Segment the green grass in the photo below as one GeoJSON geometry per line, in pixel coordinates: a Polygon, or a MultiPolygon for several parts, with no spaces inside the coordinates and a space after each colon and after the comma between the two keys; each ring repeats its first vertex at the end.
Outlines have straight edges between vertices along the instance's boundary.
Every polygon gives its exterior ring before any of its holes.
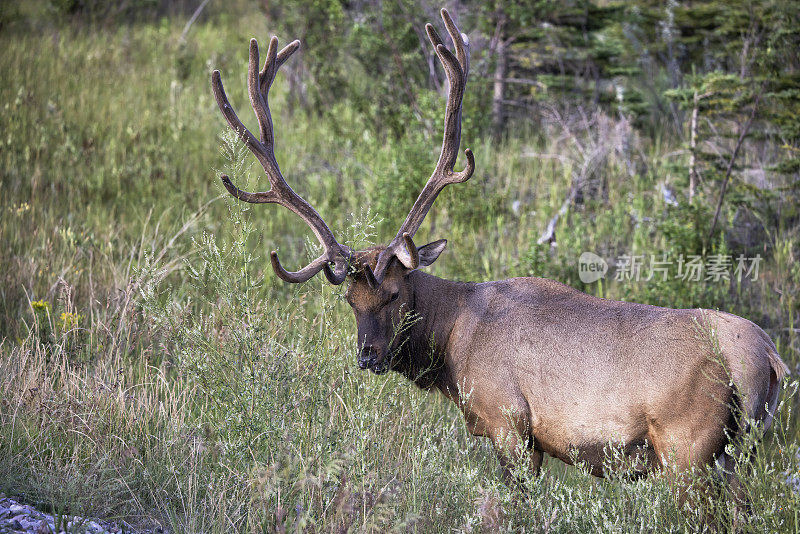
{"type": "MultiPolygon", "coordinates": [[[[359,372],[355,364],[355,323],[339,289],[316,279],[297,287],[275,280],[266,253],[277,247],[286,267],[299,265],[310,253],[309,234],[288,211],[272,205],[246,209],[224,196],[215,170],[225,170],[254,190],[266,183],[251,157],[240,170],[227,158],[224,123],[210,92],[210,70],[220,68],[228,93],[246,124],[254,124],[245,93],[247,39],[255,34],[264,44],[269,33],[262,16],[194,26],[188,45],[179,44],[180,24],[141,25],[103,30],[63,27],[45,36],[0,33],[0,107],[0,237],[0,490],[59,511],[125,519],[138,527],[159,524],[174,532],[244,532],[307,527],[322,531],[407,529],[423,531],[693,531],[708,512],[727,522],[721,497],[688,511],[679,509],[663,476],[640,481],[600,480],[551,460],[526,494],[505,485],[489,442],[468,436],[459,411],[440,395],[422,392],[402,379],[359,372]]],[[[790,219],[770,227],[760,279],[747,284],[613,282],[585,287],[577,277],[577,257],[587,249],[609,258],[625,253],[689,254],[725,251],[722,239],[705,242],[708,208],[664,205],[657,183],[682,184],[669,174],[670,142],[630,136],[631,156],[611,151],[601,164],[609,198],[589,197],[560,220],[555,251],[535,244],[550,217],[559,209],[581,160],[573,143],[537,133],[523,133],[498,146],[465,133],[464,145],[475,150],[478,170],[470,181],[443,192],[417,240],[448,238],[451,243],[432,273],[461,280],[483,280],[522,275],[548,276],[601,296],[673,306],[719,308],[751,318],[767,329],[792,370],[797,366],[798,227],[790,219]]],[[[298,111],[289,115],[286,88],[280,75],[272,99],[280,164],[288,181],[321,212],[338,237],[356,247],[390,239],[437,159],[439,142],[412,128],[401,140],[388,140],[368,128],[341,102],[336,126],[298,111]]],[[[798,532],[800,501],[784,481],[787,473],[799,475],[797,395],[787,397],[766,442],[757,447],[747,487],[754,508],[749,531],[798,532]]]]}

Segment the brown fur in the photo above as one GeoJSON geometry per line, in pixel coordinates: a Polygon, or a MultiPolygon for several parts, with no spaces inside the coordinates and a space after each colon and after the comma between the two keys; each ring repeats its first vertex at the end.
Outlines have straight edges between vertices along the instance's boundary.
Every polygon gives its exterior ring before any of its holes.
{"type": "MultiPolygon", "coordinates": [[[[596,298],[559,283],[541,278],[522,278],[482,283],[462,283],[440,279],[392,262],[380,287],[372,290],[362,274],[356,273],[346,294],[356,316],[361,354],[378,355],[371,369],[394,369],[425,389],[436,388],[460,406],[472,434],[492,438],[505,465],[527,447],[531,453],[533,470],[539,470],[543,452],[571,464],[576,457],[588,465],[592,473],[602,477],[606,446],[619,445],[631,459],[636,460],[642,473],[668,465],[681,472],[693,465],[708,465],[721,455],[728,440],[725,429],[737,429],[731,406],[738,405],[745,415],[768,428],[775,408],[781,378],[788,372],[767,335],[752,322],[727,313],[697,309],[673,309],[596,298]],[[409,311],[417,320],[396,336],[394,330],[409,311]]],[[[362,265],[374,265],[381,248],[364,251],[359,258],[362,265]]]]}

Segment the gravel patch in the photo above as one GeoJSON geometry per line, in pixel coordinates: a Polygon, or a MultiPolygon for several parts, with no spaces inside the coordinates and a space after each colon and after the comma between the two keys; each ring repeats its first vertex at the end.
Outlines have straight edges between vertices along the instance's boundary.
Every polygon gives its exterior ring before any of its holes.
{"type": "Polygon", "coordinates": [[[133,528],[123,522],[111,522],[96,520],[69,515],[58,517],[38,510],[32,506],[19,503],[12,499],[0,495],[0,534],[22,533],[27,534],[51,534],[55,533],[80,534],[107,534],[127,532],[134,532],[133,528]],[[58,530],[55,529],[58,522],[58,530]]]}

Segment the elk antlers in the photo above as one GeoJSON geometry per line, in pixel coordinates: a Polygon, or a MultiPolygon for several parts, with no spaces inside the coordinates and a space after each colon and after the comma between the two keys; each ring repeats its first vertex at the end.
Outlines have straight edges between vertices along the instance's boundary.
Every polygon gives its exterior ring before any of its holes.
{"type": "MultiPolygon", "coordinates": [[[[238,199],[252,203],[277,203],[297,214],[308,224],[324,248],[324,253],[299,271],[289,272],[282,267],[274,250],[271,254],[272,267],[283,281],[295,283],[307,281],[322,269],[331,284],[341,284],[346,277],[353,254],[348,247],[337,242],[331,231],[316,210],[292,190],[283,177],[274,155],[274,132],[268,101],[269,90],[281,65],[299,48],[300,42],[295,40],[277,53],[278,38],[272,36],[263,69],[258,72],[259,54],[257,40],[251,39],[250,46],[248,81],[249,98],[259,123],[260,141],[244,126],[229,103],[222,84],[219,71],[215,70],[212,75],[212,85],[215,98],[229,125],[260,162],[271,184],[270,191],[251,193],[238,189],[225,174],[220,177],[229,193],[238,199]]],[[[419,267],[419,256],[413,238],[439,193],[448,184],[466,182],[474,172],[474,158],[470,149],[464,150],[468,161],[463,171],[453,171],[460,145],[462,102],[469,69],[469,43],[466,34],[461,34],[447,11],[442,8],[441,15],[448,33],[454,44],[455,56],[445,45],[432,25],[426,24],[426,31],[445,70],[449,83],[449,91],[445,112],[443,141],[440,155],[434,171],[412,207],[396,236],[380,254],[374,272],[366,265],[365,274],[371,286],[378,288],[392,259],[396,258],[410,270],[419,267]]]]}
{"type": "Polygon", "coordinates": [[[376,287],[381,283],[391,259],[395,257],[410,270],[419,267],[419,259],[413,238],[441,190],[449,184],[466,182],[474,172],[474,157],[470,149],[464,150],[468,161],[463,171],[457,172],[453,170],[458,154],[460,144],[462,103],[469,69],[469,42],[467,36],[459,31],[446,9],[441,9],[441,15],[447,30],[454,44],[456,55],[449,51],[431,23],[426,25],[426,31],[445,70],[449,85],[449,92],[445,110],[444,131],[441,153],[433,173],[416,200],[400,229],[394,238],[379,256],[374,273],[367,273],[367,280],[376,287]]]}
{"type": "Polygon", "coordinates": [[[278,39],[272,36],[263,69],[258,72],[259,56],[258,42],[251,38],[249,52],[248,91],[251,104],[258,120],[260,135],[260,141],[243,125],[230,104],[223,87],[219,71],[212,72],[212,86],[215,98],[229,125],[263,166],[272,188],[265,192],[252,193],[241,190],[233,184],[227,175],[222,175],[221,179],[228,192],[238,199],[251,203],[274,203],[282,205],[298,215],[307,223],[325,249],[323,254],[297,272],[286,271],[280,264],[276,251],[271,251],[271,263],[276,274],[286,282],[297,283],[306,281],[322,270],[330,282],[339,285],[346,279],[348,263],[352,255],[349,248],[338,243],[333,234],[316,210],[291,189],[283,177],[274,155],[274,131],[268,101],[269,90],[281,65],[301,46],[297,39],[277,53],[278,39]]]}

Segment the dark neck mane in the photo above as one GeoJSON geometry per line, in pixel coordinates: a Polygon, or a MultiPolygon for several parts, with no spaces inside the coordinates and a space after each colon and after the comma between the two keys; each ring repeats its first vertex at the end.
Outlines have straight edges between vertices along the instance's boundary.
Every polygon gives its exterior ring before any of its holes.
{"type": "Polygon", "coordinates": [[[402,344],[392,368],[425,390],[435,387],[442,390],[453,387],[451,363],[447,350],[459,308],[459,297],[465,287],[471,285],[442,279],[414,270],[410,275],[413,292],[410,302],[410,316],[408,320],[413,323],[399,337],[402,344]]]}

